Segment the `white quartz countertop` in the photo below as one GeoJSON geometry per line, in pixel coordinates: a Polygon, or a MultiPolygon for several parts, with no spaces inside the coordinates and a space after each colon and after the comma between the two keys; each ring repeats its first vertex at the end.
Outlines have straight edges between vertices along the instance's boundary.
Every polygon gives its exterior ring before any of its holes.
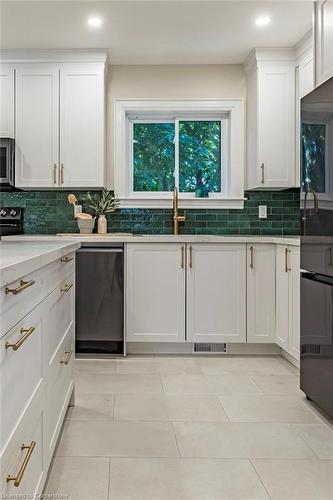
{"type": "Polygon", "coordinates": [[[0,287],[4,286],[48,264],[65,255],[78,249],[80,246],[80,241],[69,241],[58,237],[52,239],[38,238],[31,240],[22,238],[20,241],[5,241],[1,240],[0,245],[0,287]]]}
{"type": "Polygon", "coordinates": [[[154,235],[150,234],[138,235],[130,235],[127,233],[110,233],[106,235],[100,235],[96,234],[90,235],[83,235],[78,233],[72,234],[67,234],[58,235],[23,235],[2,237],[2,240],[9,242],[29,242],[46,241],[44,242],[68,241],[81,243],[82,242],[97,242],[142,243],[168,243],[172,242],[179,243],[184,243],[188,242],[197,243],[260,243],[271,243],[300,246],[300,239],[298,236],[290,236],[286,237],[280,236],[234,235],[180,235],[176,236],[172,235],[154,235]]]}

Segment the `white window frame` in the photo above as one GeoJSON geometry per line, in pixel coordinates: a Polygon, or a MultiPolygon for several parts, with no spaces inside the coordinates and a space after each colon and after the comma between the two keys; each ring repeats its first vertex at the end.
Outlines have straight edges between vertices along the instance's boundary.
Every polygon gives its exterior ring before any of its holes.
{"type": "Polygon", "coordinates": [[[120,200],[120,206],[124,208],[170,208],[172,204],[172,192],[133,192],[132,149],[132,129],[130,125],[132,121],[148,121],[160,119],[167,122],[176,117],[178,121],[213,119],[223,120],[224,132],[222,136],[225,141],[224,147],[222,146],[223,161],[222,180],[223,191],[219,193],[209,193],[209,198],[198,198],[192,193],[180,193],[179,200],[179,208],[218,208],[239,209],[244,207],[244,104],[243,99],[140,99],[114,99],[114,188],[116,195],[120,200]]]}

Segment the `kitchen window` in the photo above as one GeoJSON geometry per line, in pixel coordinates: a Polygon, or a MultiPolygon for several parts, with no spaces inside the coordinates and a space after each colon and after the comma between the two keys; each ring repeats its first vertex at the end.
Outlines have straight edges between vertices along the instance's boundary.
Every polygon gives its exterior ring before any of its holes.
{"type": "Polygon", "coordinates": [[[241,100],[201,100],[195,101],[115,100],[114,189],[123,207],[158,208],[169,208],[173,190],[175,186],[179,189],[180,208],[242,208],[244,199],[243,132],[243,104],[241,100]]]}

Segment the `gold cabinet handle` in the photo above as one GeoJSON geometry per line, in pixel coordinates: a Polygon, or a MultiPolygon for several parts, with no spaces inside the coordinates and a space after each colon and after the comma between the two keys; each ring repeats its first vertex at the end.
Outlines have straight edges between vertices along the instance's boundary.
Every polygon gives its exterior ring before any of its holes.
{"type": "Polygon", "coordinates": [[[64,184],[64,167],[63,163],[61,163],[59,173],[59,183],[60,185],[64,184]]]}
{"type": "Polygon", "coordinates": [[[53,183],[56,184],[57,184],[57,166],[55,163],[53,166],[53,183]]]}
{"type": "Polygon", "coordinates": [[[21,450],[22,452],[25,448],[26,449],[28,450],[26,455],[20,468],[16,476],[12,476],[8,474],[6,478],[6,482],[14,481],[14,486],[17,487],[19,486],[21,482],[30,459],[35,447],[36,443],[36,441],[31,441],[30,445],[21,444],[21,450]]]}
{"type": "Polygon", "coordinates": [[[66,263],[70,262],[70,261],[74,260],[74,257],[71,257],[65,256],[61,258],[61,262],[66,263]]]}
{"type": "Polygon", "coordinates": [[[288,267],[288,248],[285,248],[285,272],[288,272],[289,268],[288,267]]]}
{"type": "Polygon", "coordinates": [[[64,292],[66,293],[73,287],[73,283],[69,284],[65,284],[64,288],[62,288],[61,287],[60,292],[64,292]]]}
{"type": "Polygon", "coordinates": [[[189,248],[189,268],[191,268],[192,270],[193,264],[193,252],[192,245],[190,245],[189,248]]]}
{"type": "Polygon", "coordinates": [[[11,289],[7,287],[5,289],[5,294],[13,293],[13,295],[16,295],[35,284],[35,281],[33,280],[25,282],[24,280],[20,280],[20,285],[16,288],[15,289],[11,289]]]}
{"type": "MultiPolygon", "coordinates": [[[[292,270],[291,267],[290,268],[288,263],[288,271],[291,271],[292,270]]],[[[291,254],[291,250],[289,248],[288,250],[288,254],[291,254]]]]}
{"type": "Polygon", "coordinates": [[[253,269],[254,267],[254,250],[253,246],[250,246],[250,268],[253,269]]]}
{"type": "Polygon", "coordinates": [[[63,364],[68,365],[68,364],[73,353],[73,350],[69,351],[65,351],[65,359],[61,360],[60,363],[61,364],[63,364]]]}
{"type": "Polygon", "coordinates": [[[181,268],[184,269],[184,247],[182,244],[181,249],[181,268]]]}
{"type": "Polygon", "coordinates": [[[19,348],[28,338],[35,330],[35,327],[31,327],[28,329],[21,328],[20,331],[20,335],[24,334],[16,343],[12,344],[8,342],[6,342],[5,347],[5,349],[11,348],[15,351],[17,351],[19,348]]]}
{"type": "Polygon", "coordinates": [[[265,166],[263,162],[260,167],[261,169],[261,183],[264,184],[265,180],[265,175],[264,170],[265,166]]]}

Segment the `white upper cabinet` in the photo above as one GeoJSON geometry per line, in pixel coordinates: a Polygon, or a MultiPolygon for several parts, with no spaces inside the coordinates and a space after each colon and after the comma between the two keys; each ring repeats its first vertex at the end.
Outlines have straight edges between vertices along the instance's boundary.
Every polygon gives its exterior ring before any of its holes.
{"type": "Polygon", "coordinates": [[[194,342],[246,342],[246,244],[195,244],[187,246],[187,340],[194,342]]]}
{"type": "Polygon", "coordinates": [[[286,188],[295,186],[296,179],[295,170],[295,65],[293,49],[280,49],[276,50],[256,49],[249,57],[246,65],[247,79],[247,189],[275,189],[286,188]]]}
{"type": "Polygon", "coordinates": [[[59,70],[57,66],[41,63],[39,64],[23,64],[16,67],[16,152],[15,156],[16,180],[16,187],[40,188],[58,186],[59,125],[59,70]]]}
{"type": "Polygon", "coordinates": [[[328,79],[333,76],[333,0],[318,0],[315,4],[315,31],[316,53],[316,85],[319,85],[328,79]]]}
{"type": "Polygon", "coordinates": [[[127,295],[126,308],[127,340],[132,342],[141,341],[174,342],[185,341],[185,245],[162,243],[164,244],[150,244],[139,243],[127,245],[127,295]]]}
{"type": "Polygon", "coordinates": [[[17,188],[101,188],[105,182],[104,172],[105,150],[105,75],[106,51],[86,52],[25,51],[21,55],[4,50],[0,75],[1,105],[0,136],[16,137],[15,177],[17,188]],[[16,85],[15,102],[14,107],[14,89],[16,85]]]}
{"type": "Polygon", "coordinates": [[[1,64],[0,67],[0,131],[0,137],[8,137],[13,138],[15,134],[14,127],[14,81],[15,71],[13,65],[1,64]]]}
{"type": "Polygon", "coordinates": [[[253,244],[247,246],[247,342],[260,343],[275,343],[275,245],[271,244],[253,244]]]}
{"type": "Polygon", "coordinates": [[[99,64],[63,64],[60,69],[60,185],[67,187],[96,187],[103,186],[104,180],[104,67],[99,64]]]}

